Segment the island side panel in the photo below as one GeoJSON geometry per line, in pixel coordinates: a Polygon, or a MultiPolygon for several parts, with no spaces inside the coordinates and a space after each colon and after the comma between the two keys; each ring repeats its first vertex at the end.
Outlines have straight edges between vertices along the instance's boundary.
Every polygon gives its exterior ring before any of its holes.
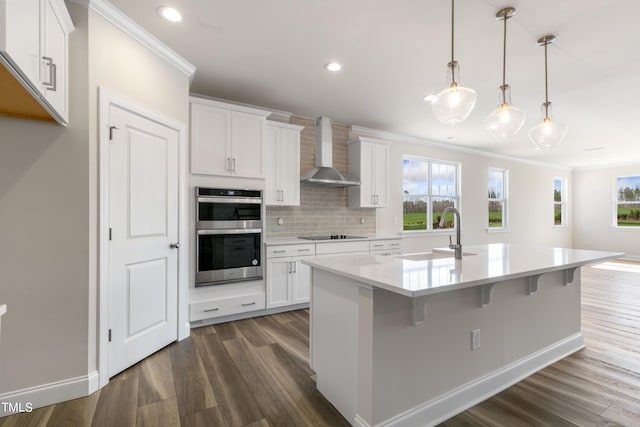
{"type": "Polygon", "coordinates": [[[564,286],[564,271],[542,275],[537,293],[528,296],[528,280],[524,278],[497,283],[493,288],[491,303],[483,308],[480,304],[480,289],[476,287],[432,295],[428,298],[424,323],[411,326],[411,298],[378,289],[374,292],[373,321],[373,421],[369,425],[387,422],[392,425],[429,425],[436,420],[441,421],[500,391],[515,382],[512,377],[496,375],[506,370],[515,374],[526,369],[526,376],[567,355],[566,347],[559,344],[569,339],[570,345],[569,353],[582,347],[582,336],[580,330],[580,276],[578,271],[573,282],[569,286],[564,286]],[[481,329],[480,349],[471,351],[471,330],[481,329]],[[470,387],[495,374],[495,380],[484,382],[482,387],[470,387]],[[531,359],[531,355],[536,353],[545,355],[531,359]],[[532,367],[532,360],[541,365],[532,367]],[[457,398],[452,396],[465,389],[457,398]],[[408,411],[404,418],[397,415],[408,411]],[[558,348],[556,353],[549,348],[558,348]],[[566,352],[559,356],[558,351],[566,352]]]}
{"type": "Polygon", "coordinates": [[[368,371],[368,378],[361,383],[369,390],[363,390],[364,395],[369,394],[369,403],[364,406],[371,414],[371,366],[372,308],[373,304],[372,291],[368,286],[362,287],[355,281],[312,267],[312,288],[310,308],[311,326],[311,350],[317,388],[349,422],[353,423],[357,412],[359,397],[358,377],[360,368],[368,371]],[[359,345],[368,345],[368,351],[359,352],[359,345]],[[358,359],[362,353],[366,359],[360,363],[358,359]]]}

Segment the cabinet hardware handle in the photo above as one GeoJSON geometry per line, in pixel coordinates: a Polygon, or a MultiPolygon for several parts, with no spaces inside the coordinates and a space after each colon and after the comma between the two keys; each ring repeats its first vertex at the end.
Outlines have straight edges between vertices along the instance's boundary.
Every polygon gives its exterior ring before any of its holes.
{"type": "Polygon", "coordinates": [[[257,302],[252,302],[250,303],[243,303],[242,305],[243,307],[255,305],[256,303],[257,302]]]}
{"type": "Polygon", "coordinates": [[[230,172],[231,172],[231,160],[232,159],[228,158],[226,160],[226,167],[225,169],[230,172]]]}
{"type": "Polygon", "coordinates": [[[382,247],[385,245],[381,244],[375,244],[374,247],[382,247]]]}
{"type": "Polygon", "coordinates": [[[286,250],[274,250],[273,253],[286,253],[286,250]]]}
{"type": "Polygon", "coordinates": [[[211,309],[206,309],[204,310],[205,314],[207,312],[214,312],[219,310],[219,308],[215,308],[211,309]]]}
{"type": "Polygon", "coordinates": [[[290,260],[288,263],[288,274],[291,274],[292,272],[292,263],[290,260]]]}
{"type": "Polygon", "coordinates": [[[298,249],[298,252],[306,252],[310,251],[310,249],[298,249]]]}
{"type": "Polygon", "coordinates": [[[293,273],[297,273],[297,261],[293,261],[292,263],[294,267],[292,274],[293,273]]]}
{"type": "Polygon", "coordinates": [[[44,56],[42,57],[46,62],[46,64],[49,68],[49,81],[43,83],[47,90],[56,91],[57,89],[57,67],[52,58],[44,56]]]}
{"type": "Polygon", "coordinates": [[[234,158],[232,158],[232,172],[235,172],[236,170],[236,159],[234,158]]]}
{"type": "Polygon", "coordinates": [[[180,247],[180,243],[178,242],[174,243],[169,244],[170,248],[175,249],[179,249],[180,247]]]}

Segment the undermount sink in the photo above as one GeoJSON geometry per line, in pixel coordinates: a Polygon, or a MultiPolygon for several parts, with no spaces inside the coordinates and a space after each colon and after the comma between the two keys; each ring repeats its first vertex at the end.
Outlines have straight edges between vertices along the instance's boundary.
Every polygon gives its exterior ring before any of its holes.
{"type": "MultiPolygon", "coordinates": [[[[423,261],[436,259],[447,258],[451,258],[454,256],[454,252],[448,253],[424,252],[426,253],[419,253],[409,254],[397,256],[398,258],[407,260],[418,261],[423,261]]],[[[463,257],[468,256],[477,255],[476,253],[463,252],[463,257]]]]}

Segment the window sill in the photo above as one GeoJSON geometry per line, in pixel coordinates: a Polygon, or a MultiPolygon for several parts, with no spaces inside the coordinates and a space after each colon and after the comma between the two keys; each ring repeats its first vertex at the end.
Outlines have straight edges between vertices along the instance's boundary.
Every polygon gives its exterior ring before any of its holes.
{"type": "Polygon", "coordinates": [[[635,230],[640,231],[640,226],[611,226],[609,227],[611,231],[616,231],[625,232],[635,230]]]}
{"type": "Polygon", "coordinates": [[[565,224],[561,225],[553,225],[553,228],[556,229],[561,229],[559,230],[565,229],[569,229],[570,227],[569,225],[565,224]]]}
{"type": "Polygon", "coordinates": [[[487,228],[486,231],[488,234],[497,233],[508,233],[512,231],[512,229],[508,227],[496,227],[494,228],[487,228]]]}

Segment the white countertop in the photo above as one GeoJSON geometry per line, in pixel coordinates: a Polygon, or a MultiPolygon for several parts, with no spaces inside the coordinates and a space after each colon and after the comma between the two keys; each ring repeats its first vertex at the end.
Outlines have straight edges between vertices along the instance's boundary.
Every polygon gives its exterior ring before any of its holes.
{"type": "Polygon", "coordinates": [[[7,304],[0,304],[0,316],[1,316],[6,313],[7,310],[6,305],[7,304]]]}
{"type": "Polygon", "coordinates": [[[399,239],[402,237],[398,235],[365,235],[361,238],[340,239],[318,240],[312,240],[295,237],[285,238],[268,238],[264,239],[265,245],[286,245],[306,243],[337,243],[342,242],[365,241],[387,240],[394,239],[399,239]]]}
{"type": "Polygon", "coordinates": [[[410,255],[391,256],[359,255],[343,257],[311,258],[302,262],[311,266],[347,277],[366,284],[410,297],[416,297],[470,287],[488,284],[555,271],[564,270],[623,256],[623,253],[505,244],[491,244],[487,245],[463,246],[463,252],[476,254],[464,256],[462,260],[456,260],[452,257],[418,260],[402,259],[410,255]]]}

